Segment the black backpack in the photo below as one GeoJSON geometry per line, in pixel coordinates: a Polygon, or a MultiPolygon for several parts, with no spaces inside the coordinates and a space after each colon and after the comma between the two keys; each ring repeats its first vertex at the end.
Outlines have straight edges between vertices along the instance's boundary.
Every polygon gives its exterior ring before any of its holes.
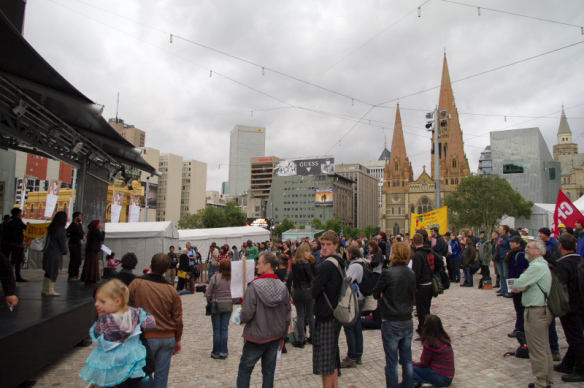
{"type": "Polygon", "coordinates": [[[367,264],[363,262],[357,262],[362,265],[363,271],[362,281],[358,285],[360,293],[364,296],[368,296],[372,295],[374,286],[373,277],[373,271],[369,268],[367,264]]]}
{"type": "Polygon", "coordinates": [[[516,332],[516,338],[519,343],[519,347],[517,348],[515,352],[508,352],[504,354],[504,358],[505,357],[509,355],[516,356],[514,357],[525,359],[529,359],[529,352],[525,335],[523,332],[516,332]]]}

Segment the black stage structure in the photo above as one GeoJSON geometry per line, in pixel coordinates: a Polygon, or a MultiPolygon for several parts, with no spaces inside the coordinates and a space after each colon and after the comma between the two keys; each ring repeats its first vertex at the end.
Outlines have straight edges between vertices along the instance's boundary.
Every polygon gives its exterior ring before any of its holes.
{"type": "MultiPolygon", "coordinates": [[[[104,219],[108,184],[114,172],[130,166],[152,174],[162,175],[141,157],[141,152],[114,130],[101,115],[103,107],[93,102],[74,87],[44,60],[22,36],[19,29],[23,24],[18,15],[24,15],[24,0],[3,0],[0,4],[0,148],[18,150],[58,160],[77,168],[77,185],[74,210],[83,212],[86,220],[104,219]],[[8,18],[2,11],[8,12],[8,18]]],[[[0,293],[0,387],[13,387],[33,376],[69,351],[86,338],[95,318],[92,295],[93,289],[82,284],[68,284],[65,279],[58,279],[55,286],[61,297],[55,298],[41,297],[41,284],[18,287],[17,292],[20,301],[12,313],[3,302],[4,295],[0,293]]]]}

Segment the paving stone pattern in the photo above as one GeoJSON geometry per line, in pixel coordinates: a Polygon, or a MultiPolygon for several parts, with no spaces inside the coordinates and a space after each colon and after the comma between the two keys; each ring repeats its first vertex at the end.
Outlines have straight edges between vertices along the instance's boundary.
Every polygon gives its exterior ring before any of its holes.
{"type": "MultiPolygon", "coordinates": [[[[535,381],[532,375],[529,360],[510,357],[503,358],[503,353],[516,350],[518,344],[516,340],[507,336],[514,328],[514,312],[512,299],[496,297],[494,290],[469,289],[453,283],[451,288],[437,298],[433,298],[432,313],[439,315],[452,339],[454,348],[456,373],[452,386],[457,388],[494,387],[527,387],[528,383],[535,381]]],[[[185,325],[182,353],[173,357],[169,380],[169,388],[195,387],[203,388],[218,387],[234,387],[243,344],[241,335],[243,327],[232,323],[229,328],[229,356],[227,360],[215,360],[210,358],[212,343],[212,330],[210,318],[204,315],[205,300],[202,294],[182,295],[185,325]]],[[[344,369],[340,381],[340,387],[385,387],[384,354],[380,331],[365,331],[363,365],[356,368],[344,369]]],[[[312,374],[312,350],[310,344],[300,350],[287,344],[288,352],[278,360],[275,387],[321,387],[321,378],[312,374]]],[[[87,357],[95,345],[87,348],[75,348],[60,360],[35,377],[38,387],[87,387],[78,375],[87,357]]],[[[252,387],[261,387],[261,366],[259,362],[254,371],[251,382],[252,387]]],[[[557,318],[557,325],[562,356],[566,352],[567,346],[561,325],[557,318]]],[[[419,360],[422,348],[420,342],[413,341],[412,348],[414,360],[419,360]]],[[[562,383],[560,373],[555,373],[555,387],[574,387],[579,384],[562,383]]],[[[345,357],[347,349],[344,334],[341,330],[340,340],[341,356],[345,357]]],[[[478,285],[478,274],[474,282],[478,285]]]]}

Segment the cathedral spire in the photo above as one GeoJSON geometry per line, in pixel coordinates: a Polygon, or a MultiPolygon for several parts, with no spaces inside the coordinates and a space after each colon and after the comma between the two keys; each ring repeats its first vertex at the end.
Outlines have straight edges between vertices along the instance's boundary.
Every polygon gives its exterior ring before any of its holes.
{"type": "Polygon", "coordinates": [[[400,111],[399,104],[397,106],[393,137],[391,149],[391,154],[392,158],[407,159],[407,156],[403,131],[400,111]]]}
{"type": "Polygon", "coordinates": [[[564,106],[562,106],[562,110],[560,124],[558,130],[558,137],[562,134],[572,133],[568,123],[566,115],[565,116],[564,106]]]}
{"type": "Polygon", "coordinates": [[[385,168],[385,179],[389,186],[384,187],[384,192],[407,192],[409,187],[406,183],[407,183],[413,180],[413,170],[406,151],[405,143],[400,112],[398,103],[397,108],[391,150],[391,157],[387,160],[385,168]]]}
{"type": "MultiPolygon", "coordinates": [[[[439,98],[438,111],[440,121],[447,121],[439,125],[439,146],[440,176],[442,190],[449,191],[454,190],[463,177],[470,175],[470,168],[464,150],[463,136],[459,121],[459,117],[453,93],[446,54],[444,54],[441,85],[439,98]],[[439,112],[446,111],[444,116],[439,112]]],[[[432,158],[431,174],[434,178],[434,158],[432,158]]],[[[432,144],[434,144],[434,137],[435,133],[432,133],[432,144]]]]}

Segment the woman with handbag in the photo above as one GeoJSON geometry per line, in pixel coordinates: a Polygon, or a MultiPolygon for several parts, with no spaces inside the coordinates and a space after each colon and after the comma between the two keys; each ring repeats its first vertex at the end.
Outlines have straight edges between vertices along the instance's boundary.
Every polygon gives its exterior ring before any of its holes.
{"type": "Polygon", "coordinates": [[[86,286],[91,286],[100,281],[99,260],[99,254],[101,250],[101,246],[105,238],[105,229],[100,220],[93,220],[90,224],[88,229],[86,251],[86,257],[82,274],[81,280],[84,281],[86,286]]]}
{"type": "Polygon", "coordinates": [[[307,321],[310,331],[310,335],[314,334],[314,317],[313,310],[314,302],[310,290],[314,276],[313,269],[310,263],[311,251],[309,244],[303,243],[297,250],[292,264],[293,294],[294,305],[297,313],[297,325],[299,333],[299,347],[304,347],[304,342],[305,338],[308,343],[312,344],[312,337],[306,338],[305,330],[307,321]]]}
{"type": "Polygon", "coordinates": [[[228,355],[228,327],[233,308],[233,299],[231,295],[231,260],[227,259],[222,259],[219,263],[218,270],[210,280],[205,295],[208,303],[207,308],[207,315],[211,315],[213,331],[213,349],[210,357],[216,359],[226,359],[228,355]]]}
{"type": "Polygon", "coordinates": [[[67,220],[67,214],[62,211],[57,212],[48,229],[44,250],[42,263],[45,274],[43,278],[43,285],[42,296],[54,296],[59,298],[60,294],[55,292],[54,287],[55,282],[58,276],[58,272],[62,267],[63,255],[67,254],[67,242],[66,237],[67,235],[65,227],[67,220]]]}

